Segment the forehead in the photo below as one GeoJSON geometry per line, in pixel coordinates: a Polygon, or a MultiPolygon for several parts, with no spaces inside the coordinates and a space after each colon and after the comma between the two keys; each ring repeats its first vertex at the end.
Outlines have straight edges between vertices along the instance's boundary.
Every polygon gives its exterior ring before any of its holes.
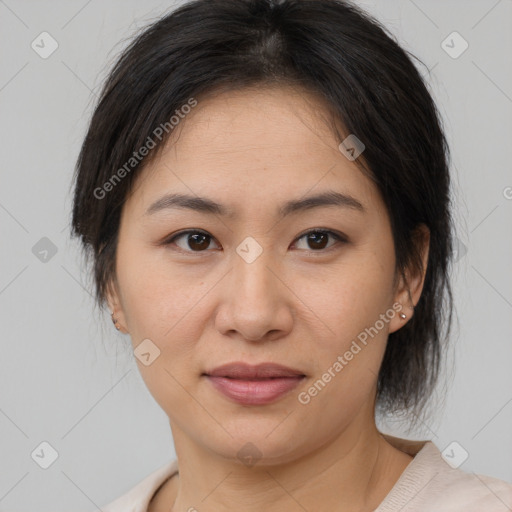
{"type": "Polygon", "coordinates": [[[147,177],[139,188],[143,194],[145,207],[165,192],[185,192],[218,199],[228,197],[242,207],[248,197],[258,196],[260,201],[251,203],[252,212],[259,204],[263,209],[264,197],[283,200],[302,196],[309,191],[316,192],[332,189],[358,196],[361,202],[371,202],[376,192],[372,183],[355,164],[342,155],[338,148],[339,142],[329,126],[328,107],[324,101],[311,93],[291,87],[251,88],[213,95],[203,99],[179,123],[161,154],[142,173],[147,177]]]}
{"type": "MultiPolygon", "coordinates": [[[[317,152],[322,148],[338,154],[336,139],[327,126],[326,120],[329,109],[325,101],[309,92],[289,86],[280,87],[249,88],[210,95],[199,100],[198,104],[178,128],[177,135],[171,138],[171,145],[179,151],[188,149],[201,150],[220,157],[226,153],[232,156],[244,152],[254,157],[261,150],[261,157],[277,158],[280,153],[290,157],[289,151],[294,150],[302,154],[308,152],[317,152]]],[[[193,152],[189,152],[186,156],[193,156],[193,152]]]]}

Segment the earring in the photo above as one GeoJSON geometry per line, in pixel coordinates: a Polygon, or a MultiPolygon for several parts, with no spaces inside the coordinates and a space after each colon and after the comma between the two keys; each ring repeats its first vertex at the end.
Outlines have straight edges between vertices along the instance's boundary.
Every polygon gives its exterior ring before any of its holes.
{"type": "Polygon", "coordinates": [[[118,331],[119,329],[120,331],[120,327],[117,325],[118,321],[118,320],[114,318],[114,312],[111,313],[111,318],[113,323],[118,331]]]}
{"type": "Polygon", "coordinates": [[[405,313],[400,313],[400,314],[399,316],[403,319],[407,318],[407,315],[403,314],[405,313]]]}

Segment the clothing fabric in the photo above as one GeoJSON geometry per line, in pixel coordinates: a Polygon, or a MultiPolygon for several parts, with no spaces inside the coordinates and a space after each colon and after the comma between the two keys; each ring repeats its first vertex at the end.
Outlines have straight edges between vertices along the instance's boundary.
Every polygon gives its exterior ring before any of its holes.
{"type": "MultiPolygon", "coordinates": [[[[413,458],[393,487],[378,507],[372,512],[512,512],[512,484],[493,477],[467,472],[459,468],[454,468],[446,462],[437,446],[431,441],[412,441],[383,434],[388,442],[413,458]]],[[[128,492],[101,509],[104,512],[146,512],[151,499],[163,483],[178,472],[178,461],[175,459],[151,473],[128,492]]]]}

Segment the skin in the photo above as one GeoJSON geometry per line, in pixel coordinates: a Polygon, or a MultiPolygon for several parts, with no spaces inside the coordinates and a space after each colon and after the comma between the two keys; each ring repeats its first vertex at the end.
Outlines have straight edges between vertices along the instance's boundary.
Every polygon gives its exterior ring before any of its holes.
{"type": "MultiPolygon", "coordinates": [[[[411,317],[422,290],[425,274],[408,270],[405,280],[395,278],[395,255],[389,217],[375,184],[338,150],[339,142],[324,122],[326,105],[314,95],[288,87],[260,88],[220,94],[201,101],[172,134],[180,134],[144,170],[123,207],[116,263],[116,277],[107,298],[123,332],[130,334],[134,348],[148,337],[162,352],[148,367],[135,359],[148,389],[168,416],[179,464],[179,474],[165,483],[152,500],[149,511],[233,511],[370,511],[377,507],[413,458],[390,445],[376,429],[374,413],[377,377],[389,334],[403,327],[411,317]],[[302,370],[306,377],[297,388],[270,405],[242,406],[221,395],[203,375],[204,371],[231,361],[276,362],[302,370]],[[322,376],[365,328],[371,326],[397,302],[403,305],[405,320],[396,313],[356,356],[305,406],[297,398],[322,376]],[[350,194],[364,205],[366,213],[338,206],[317,207],[279,219],[275,210],[283,202],[327,190],[350,194]],[[182,209],[171,209],[145,216],[147,207],[168,192],[205,196],[235,211],[233,218],[182,209]],[[341,232],[349,240],[343,244],[330,236],[318,250],[302,233],[315,227],[341,232]],[[238,255],[236,247],[249,235],[262,246],[263,253],[250,264],[238,255]],[[236,454],[248,441],[255,445],[262,456],[254,466],[246,466],[236,454]],[[158,244],[184,228],[205,231],[212,237],[198,242],[186,235],[168,245],[158,244]]],[[[428,229],[422,246],[425,269],[428,255],[428,229]]]]}

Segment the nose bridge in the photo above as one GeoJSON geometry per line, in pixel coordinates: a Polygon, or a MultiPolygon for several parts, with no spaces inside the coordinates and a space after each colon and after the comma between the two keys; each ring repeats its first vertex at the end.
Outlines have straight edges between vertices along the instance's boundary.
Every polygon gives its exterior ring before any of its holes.
{"type": "Polygon", "coordinates": [[[288,303],[287,290],[279,278],[279,274],[282,267],[279,263],[281,256],[272,246],[271,242],[265,244],[265,238],[259,238],[259,242],[254,238],[249,236],[242,240],[231,254],[231,270],[225,278],[229,279],[223,283],[222,301],[219,305],[215,319],[216,328],[225,335],[233,335],[237,332],[240,339],[247,341],[255,341],[276,340],[288,334],[293,328],[293,303],[288,303]]]}
{"type": "Polygon", "coordinates": [[[222,313],[217,319],[218,328],[225,333],[232,331],[237,331],[243,339],[253,341],[266,339],[270,334],[274,337],[288,332],[292,327],[292,316],[290,310],[286,306],[281,284],[274,274],[275,261],[273,251],[269,249],[264,249],[249,239],[237,247],[237,254],[234,254],[230,283],[222,313]]]}
{"type": "Polygon", "coordinates": [[[276,279],[268,267],[272,267],[272,252],[270,248],[264,248],[254,239],[248,237],[237,247],[234,259],[234,267],[233,278],[235,283],[235,287],[239,288],[238,292],[248,300],[268,300],[275,295],[269,292],[274,290],[276,284],[272,282],[276,279]]]}

